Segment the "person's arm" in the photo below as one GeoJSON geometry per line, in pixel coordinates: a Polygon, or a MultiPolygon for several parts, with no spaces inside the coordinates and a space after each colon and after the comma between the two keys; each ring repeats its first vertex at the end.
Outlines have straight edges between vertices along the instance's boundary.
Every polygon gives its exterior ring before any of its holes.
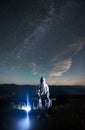
{"type": "Polygon", "coordinates": [[[45,94],[45,86],[42,86],[41,91],[41,96],[45,94]]]}
{"type": "Polygon", "coordinates": [[[46,94],[49,99],[49,88],[47,84],[46,90],[46,94]]]}
{"type": "Polygon", "coordinates": [[[40,90],[39,85],[36,91],[38,97],[40,97],[40,90]]]}

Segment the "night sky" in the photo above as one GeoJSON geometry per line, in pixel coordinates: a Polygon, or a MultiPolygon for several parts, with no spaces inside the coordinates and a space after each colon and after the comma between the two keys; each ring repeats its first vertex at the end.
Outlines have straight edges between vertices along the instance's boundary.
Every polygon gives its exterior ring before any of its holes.
{"type": "Polygon", "coordinates": [[[48,84],[63,85],[85,85],[85,1],[83,0],[0,0],[0,84],[4,83],[27,84],[39,84],[39,80],[41,76],[45,76],[46,79],[48,84]]]}

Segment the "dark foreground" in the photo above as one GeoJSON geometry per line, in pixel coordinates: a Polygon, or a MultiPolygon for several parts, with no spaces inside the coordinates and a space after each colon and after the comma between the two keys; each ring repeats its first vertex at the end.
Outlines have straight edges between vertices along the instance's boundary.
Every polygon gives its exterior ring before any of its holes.
{"type": "Polygon", "coordinates": [[[52,108],[48,111],[49,117],[38,119],[37,116],[37,110],[32,111],[27,115],[28,114],[24,111],[20,111],[20,110],[13,109],[6,105],[1,105],[1,102],[0,105],[0,130],[47,130],[51,129],[56,130],[85,130],[85,96],[73,96],[66,99],[70,99],[69,100],[68,102],[63,104],[63,103],[54,104],[52,108]]]}

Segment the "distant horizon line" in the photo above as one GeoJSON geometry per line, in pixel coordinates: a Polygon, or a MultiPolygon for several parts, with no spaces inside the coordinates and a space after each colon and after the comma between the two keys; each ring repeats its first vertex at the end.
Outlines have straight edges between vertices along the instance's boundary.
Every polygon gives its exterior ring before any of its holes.
{"type": "MultiPolygon", "coordinates": [[[[26,85],[27,87],[27,85],[32,86],[38,86],[40,84],[22,84],[10,83],[0,83],[0,85],[13,85],[22,86],[26,85]]],[[[55,84],[51,85],[53,84],[48,84],[48,86],[85,86],[85,85],[81,85],[77,84],[72,85],[68,84],[70,85],[53,85],[55,84]]]]}

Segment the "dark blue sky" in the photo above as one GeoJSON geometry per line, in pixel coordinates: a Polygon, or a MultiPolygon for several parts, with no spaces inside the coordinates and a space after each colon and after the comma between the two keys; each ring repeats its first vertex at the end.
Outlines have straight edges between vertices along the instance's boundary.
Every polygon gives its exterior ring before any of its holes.
{"type": "Polygon", "coordinates": [[[85,85],[85,49],[85,1],[81,0],[45,0],[1,0],[0,3],[0,83],[5,83],[28,84],[38,84],[41,76],[45,76],[48,84],[63,85],[85,85]]]}

